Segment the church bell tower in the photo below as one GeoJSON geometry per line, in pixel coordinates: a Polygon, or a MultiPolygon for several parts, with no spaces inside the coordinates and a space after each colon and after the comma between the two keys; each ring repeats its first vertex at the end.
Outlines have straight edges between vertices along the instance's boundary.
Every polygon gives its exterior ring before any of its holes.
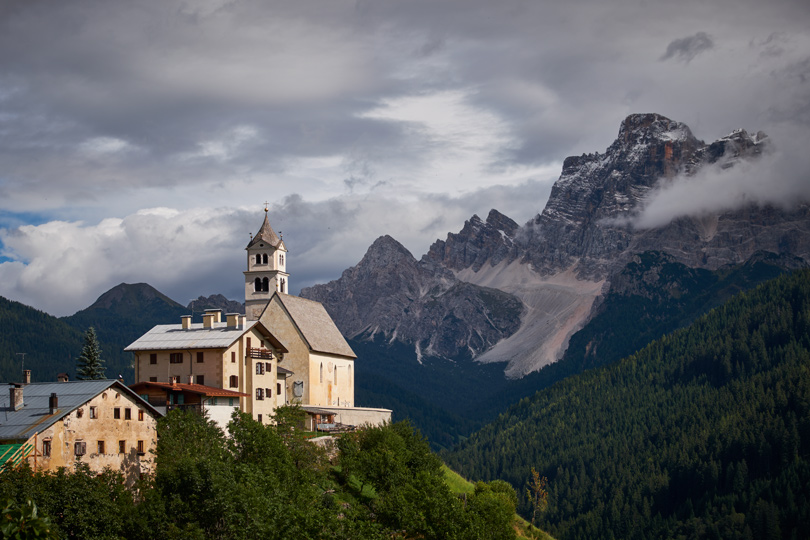
{"type": "Polygon", "coordinates": [[[246,316],[248,320],[257,320],[274,292],[288,293],[289,283],[289,275],[286,271],[286,257],[287,251],[282,239],[270,226],[267,207],[265,207],[265,216],[262,226],[246,247],[247,255],[247,269],[244,273],[245,277],[245,302],[246,316]]]}

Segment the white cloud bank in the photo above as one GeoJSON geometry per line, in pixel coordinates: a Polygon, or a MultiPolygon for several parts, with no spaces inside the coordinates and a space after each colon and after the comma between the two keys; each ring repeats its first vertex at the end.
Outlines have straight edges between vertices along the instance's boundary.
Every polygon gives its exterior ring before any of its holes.
{"type": "Polygon", "coordinates": [[[648,194],[642,208],[634,215],[619,218],[612,223],[620,225],[629,225],[639,229],[649,229],[665,226],[675,219],[688,216],[702,217],[742,208],[751,205],[765,206],[769,205],[791,210],[798,204],[810,204],[810,153],[806,150],[810,135],[804,130],[787,129],[780,132],[769,150],[755,160],[734,162],[733,166],[725,167],[723,159],[714,166],[705,167],[693,176],[678,176],[662,183],[648,194]]]}

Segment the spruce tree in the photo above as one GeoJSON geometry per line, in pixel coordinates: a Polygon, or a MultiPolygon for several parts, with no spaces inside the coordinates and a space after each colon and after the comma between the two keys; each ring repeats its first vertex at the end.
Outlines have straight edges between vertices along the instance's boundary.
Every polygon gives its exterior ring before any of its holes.
{"type": "Polygon", "coordinates": [[[86,331],[84,344],[81,355],[77,360],[76,379],[81,380],[106,379],[104,363],[101,357],[101,351],[94,328],[91,327],[86,331]]]}

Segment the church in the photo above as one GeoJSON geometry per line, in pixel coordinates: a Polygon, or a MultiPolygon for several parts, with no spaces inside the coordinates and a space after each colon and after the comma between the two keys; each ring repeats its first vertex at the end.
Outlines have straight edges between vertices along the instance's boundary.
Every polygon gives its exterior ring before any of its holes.
{"type": "Polygon", "coordinates": [[[224,428],[234,407],[251,414],[258,422],[269,423],[276,406],[298,404],[308,413],[308,430],[329,430],[336,426],[378,425],[391,419],[391,410],[355,407],[354,396],[355,354],[321,303],[288,294],[290,275],[287,271],[287,251],[283,239],[272,229],[266,208],[264,220],[258,232],[248,243],[245,282],[245,315],[230,312],[222,322],[220,310],[206,310],[202,323],[193,323],[190,315],[183,316],[179,324],[157,325],[124,349],[133,352],[136,383],[131,387],[152,405],[164,412],[177,407],[194,408],[206,414],[224,428]]]}

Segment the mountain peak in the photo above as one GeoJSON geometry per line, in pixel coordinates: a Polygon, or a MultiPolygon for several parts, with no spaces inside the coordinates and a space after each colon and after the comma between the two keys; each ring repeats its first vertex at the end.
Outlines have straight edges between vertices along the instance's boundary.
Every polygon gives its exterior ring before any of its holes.
{"type": "Polygon", "coordinates": [[[122,283],[104,293],[90,306],[86,309],[125,309],[137,307],[144,303],[148,303],[153,301],[159,299],[173,307],[182,307],[181,305],[161,293],[149,284],[143,283],[132,284],[122,283]]]}

